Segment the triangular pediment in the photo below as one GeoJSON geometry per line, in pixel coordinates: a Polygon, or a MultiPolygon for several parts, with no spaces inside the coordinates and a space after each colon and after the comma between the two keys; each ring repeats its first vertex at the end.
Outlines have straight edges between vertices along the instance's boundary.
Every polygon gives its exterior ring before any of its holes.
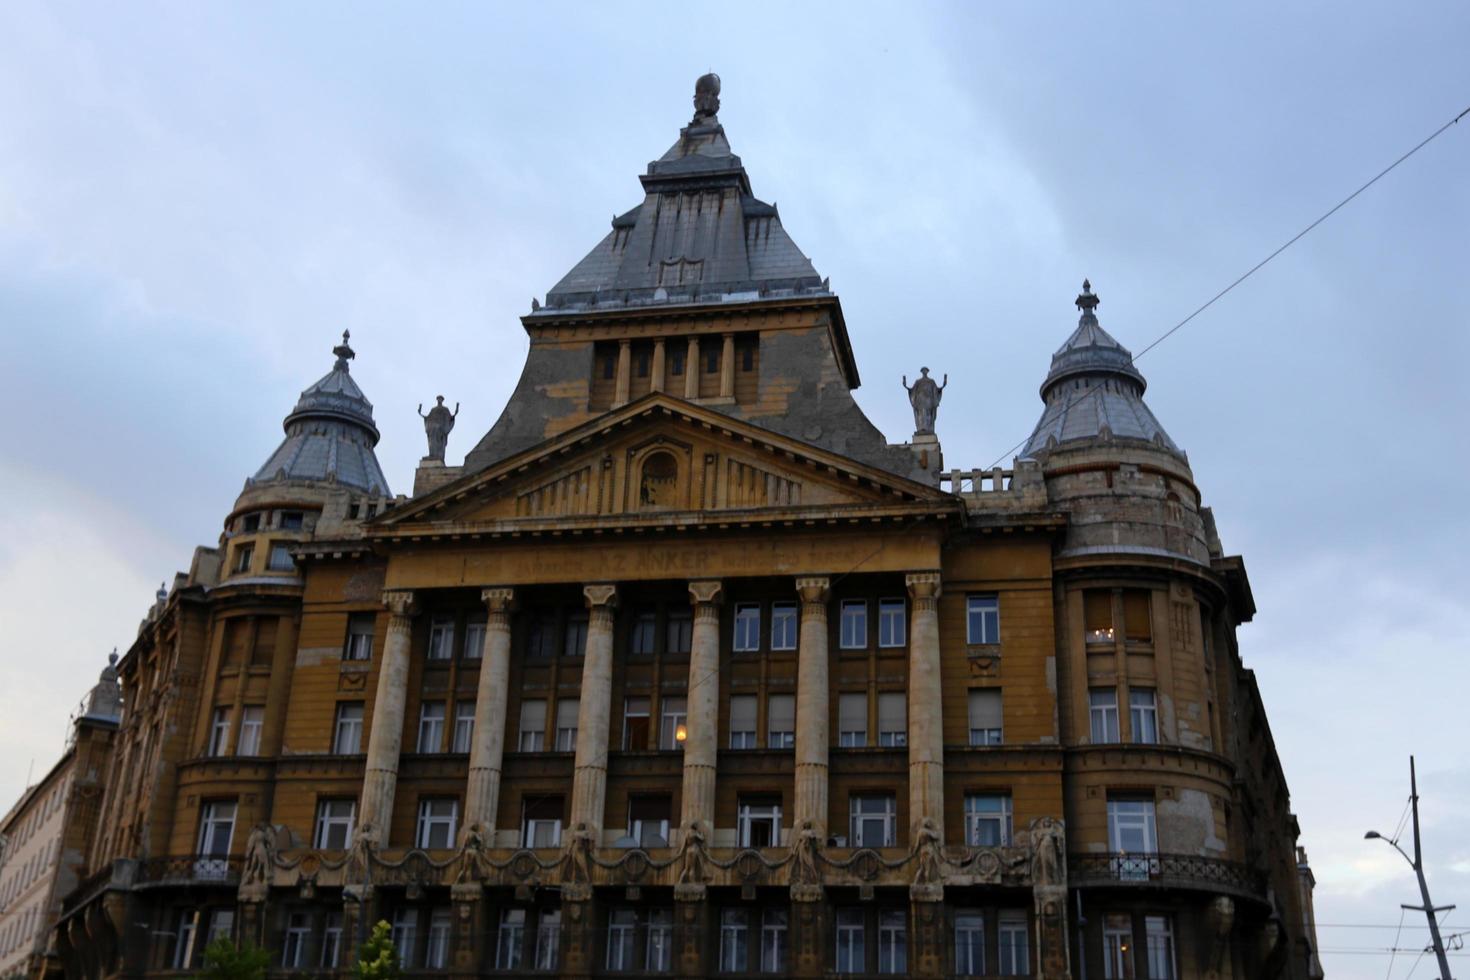
{"type": "Polygon", "coordinates": [[[666,394],[652,394],[393,510],[374,523],[384,533],[420,528],[453,526],[464,530],[569,521],[619,524],[673,518],[682,524],[746,515],[836,513],[951,506],[956,498],[932,487],[877,469],[666,394]]]}

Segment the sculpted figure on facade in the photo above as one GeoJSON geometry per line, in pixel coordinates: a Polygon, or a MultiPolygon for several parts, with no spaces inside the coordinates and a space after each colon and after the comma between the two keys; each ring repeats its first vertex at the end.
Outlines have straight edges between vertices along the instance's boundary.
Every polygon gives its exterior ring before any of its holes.
{"type": "Polygon", "coordinates": [[[941,839],[936,823],[932,817],[925,817],[920,824],[914,845],[914,853],[917,863],[915,878],[915,884],[925,885],[938,884],[942,882],[941,855],[941,839]]]}
{"type": "Polygon", "coordinates": [[[938,407],[942,397],[942,391],[947,385],[947,373],[942,384],[936,384],[929,376],[929,368],[921,367],[921,376],[912,386],[908,385],[906,374],[902,378],[902,383],[908,393],[914,415],[916,434],[933,434],[938,407]]]}
{"type": "Polygon", "coordinates": [[[243,886],[269,882],[275,861],[275,828],[267,823],[260,823],[251,830],[246,842],[241,882],[243,886]]]}
{"type": "Polygon", "coordinates": [[[1065,836],[1061,822],[1051,817],[1043,816],[1032,821],[1029,830],[1029,840],[1031,851],[1031,868],[1033,884],[1039,886],[1065,884],[1064,861],[1065,836]]]}
{"type": "Polygon", "coordinates": [[[356,830],[345,863],[345,880],[350,883],[367,882],[369,875],[373,855],[377,848],[377,829],[372,823],[365,823],[356,830]]]}
{"type": "Polygon", "coordinates": [[[822,836],[812,821],[804,821],[798,830],[793,851],[794,862],[791,875],[793,883],[814,884],[821,880],[817,866],[818,850],[822,843],[822,836]]]}
{"type": "Polygon", "coordinates": [[[444,396],[440,395],[437,399],[437,404],[424,414],[421,402],[418,407],[419,415],[423,418],[428,442],[428,453],[426,458],[444,461],[448,436],[453,428],[460,407],[458,402],[452,413],[444,404],[444,396]]]}
{"type": "Polygon", "coordinates": [[[565,875],[568,882],[583,884],[591,884],[591,853],[594,842],[593,832],[588,825],[580,823],[572,829],[568,837],[564,854],[566,868],[565,875]]]}
{"type": "Polygon", "coordinates": [[[689,824],[684,833],[682,864],[679,880],[679,884],[703,884],[707,878],[705,867],[705,834],[699,822],[689,824]]]}
{"type": "Polygon", "coordinates": [[[460,883],[477,880],[484,878],[484,869],[486,842],[483,824],[476,823],[468,826],[463,833],[455,872],[454,883],[460,883]]]}

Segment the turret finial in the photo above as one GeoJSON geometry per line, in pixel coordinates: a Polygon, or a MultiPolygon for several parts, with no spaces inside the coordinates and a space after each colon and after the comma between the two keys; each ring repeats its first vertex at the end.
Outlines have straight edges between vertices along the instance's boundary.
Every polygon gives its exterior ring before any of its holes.
{"type": "Polygon", "coordinates": [[[332,349],[337,358],[334,369],[345,372],[349,371],[348,361],[356,356],[349,344],[350,330],[343,330],[342,343],[332,349]]]}
{"type": "Polygon", "coordinates": [[[1084,315],[1091,314],[1100,303],[1100,299],[1092,293],[1090,280],[1084,279],[1082,286],[1082,293],[1075,299],[1075,305],[1083,311],[1084,315]]]}

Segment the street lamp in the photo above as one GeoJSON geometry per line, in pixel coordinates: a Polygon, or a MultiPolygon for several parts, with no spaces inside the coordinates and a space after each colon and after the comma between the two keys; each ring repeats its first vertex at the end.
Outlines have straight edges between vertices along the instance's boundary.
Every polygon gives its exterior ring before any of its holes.
{"type": "Polygon", "coordinates": [[[1410,761],[1411,775],[1411,805],[1412,809],[1414,854],[1412,858],[1394,840],[1374,830],[1370,830],[1363,835],[1366,840],[1383,840],[1395,849],[1415,871],[1423,902],[1422,906],[1401,905],[1404,909],[1422,911],[1426,914],[1434,951],[1438,960],[1441,980],[1452,980],[1438,925],[1437,912],[1453,909],[1453,905],[1436,907],[1432,904],[1424,875],[1420,839],[1417,786],[1414,759],[1411,755],[1410,761]]]}

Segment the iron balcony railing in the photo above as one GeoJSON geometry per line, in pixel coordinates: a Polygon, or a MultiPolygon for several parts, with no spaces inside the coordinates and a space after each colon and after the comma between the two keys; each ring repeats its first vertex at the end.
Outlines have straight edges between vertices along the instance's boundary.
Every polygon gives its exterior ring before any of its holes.
{"type": "Polygon", "coordinates": [[[140,862],[135,882],[141,885],[176,884],[213,884],[234,886],[239,884],[243,859],[236,857],[205,855],[179,855],[148,859],[140,862]]]}
{"type": "Polygon", "coordinates": [[[1258,898],[1265,894],[1264,875],[1247,865],[1222,859],[1194,855],[1138,852],[1117,852],[1109,854],[1072,854],[1068,861],[1069,882],[1076,885],[1134,885],[1228,892],[1258,898]]]}

